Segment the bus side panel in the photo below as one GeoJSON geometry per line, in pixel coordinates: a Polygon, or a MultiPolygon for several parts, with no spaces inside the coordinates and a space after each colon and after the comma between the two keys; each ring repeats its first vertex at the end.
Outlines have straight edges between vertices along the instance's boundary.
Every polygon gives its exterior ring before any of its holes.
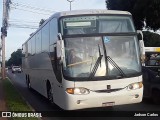
{"type": "Polygon", "coordinates": [[[66,91],[65,93],[66,88],[73,88],[74,86],[74,81],[66,82],[66,80],[62,80],[62,83],[59,83],[58,80],[57,80],[52,67],[51,61],[48,54],[44,53],[42,53],[40,54],[34,55],[34,56],[23,59],[23,63],[24,73],[30,76],[31,87],[41,94],[47,98],[47,90],[46,85],[47,79],[50,83],[52,88],[53,93],[53,97],[55,104],[56,104],[62,108],[68,108],[67,106],[66,95],[66,91]]]}
{"type": "Polygon", "coordinates": [[[39,53],[41,54],[37,54],[33,56],[29,57],[24,60],[23,61],[24,70],[25,74],[29,75],[31,84],[31,87],[37,91],[44,96],[47,97],[47,92],[46,83],[48,79],[52,85],[55,77],[52,67],[51,61],[48,53],[39,53]]]}
{"type": "Polygon", "coordinates": [[[55,84],[53,86],[53,90],[54,100],[55,104],[56,104],[60,107],[64,109],[64,108],[68,108],[68,100],[66,96],[67,92],[66,94],[66,88],[74,88],[74,81],[67,81],[64,79],[63,78],[61,86],[57,86],[59,85],[55,82],[55,84]]]}

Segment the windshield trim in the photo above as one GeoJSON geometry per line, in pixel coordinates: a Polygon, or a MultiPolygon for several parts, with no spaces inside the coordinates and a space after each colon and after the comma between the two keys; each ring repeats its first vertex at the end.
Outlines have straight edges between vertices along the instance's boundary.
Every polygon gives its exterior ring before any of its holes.
{"type": "Polygon", "coordinates": [[[82,16],[95,16],[97,15],[102,16],[100,15],[104,16],[108,15],[109,16],[128,16],[132,18],[132,15],[130,14],[119,14],[105,13],[96,13],[98,14],[94,13],[96,14],[78,14],[72,15],[60,16],[59,19],[71,17],[82,16]]]}
{"type": "Polygon", "coordinates": [[[89,80],[88,77],[70,77],[63,74],[64,79],[68,81],[95,81],[102,80],[100,81],[107,80],[112,80],[123,79],[134,77],[138,77],[142,75],[142,72],[138,72],[136,73],[128,74],[124,77],[126,78],[122,77],[116,76],[105,76],[93,77],[93,78],[89,80]]]}
{"type": "MultiPolygon", "coordinates": [[[[59,24],[60,22],[63,18],[75,17],[84,16],[122,16],[131,18],[131,19],[133,22],[132,15],[126,14],[105,14],[101,13],[99,14],[85,14],[71,15],[63,16],[59,17],[59,24]]],[[[134,29],[135,31],[135,26],[134,29]]]]}
{"type": "Polygon", "coordinates": [[[64,35],[63,34],[62,39],[66,38],[70,38],[73,37],[71,38],[78,37],[94,37],[92,36],[96,37],[109,36],[137,36],[137,33],[135,32],[129,32],[125,33],[101,33],[87,34],[80,34],[68,35],[64,35]]]}

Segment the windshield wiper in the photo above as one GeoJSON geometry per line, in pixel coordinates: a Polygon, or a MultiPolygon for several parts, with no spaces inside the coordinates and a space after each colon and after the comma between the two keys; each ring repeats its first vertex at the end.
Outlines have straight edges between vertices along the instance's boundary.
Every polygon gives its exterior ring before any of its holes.
{"type": "Polygon", "coordinates": [[[120,77],[126,77],[126,75],[122,70],[116,63],[117,62],[113,61],[113,59],[109,56],[107,54],[106,48],[103,40],[102,44],[103,42],[104,53],[105,57],[106,69],[106,74],[109,72],[107,70],[108,66],[108,62],[110,62],[110,64],[118,70],[122,76],[117,76],[120,77]]]}
{"type": "Polygon", "coordinates": [[[89,76],[89,79],[92,79],[95,75],[99,65],[100,65],[101,68],[101,60],[103,56],[104,55],[101,55],[100,47],[98,43],[99,56],[91,72],[89,76]]]}
{"type": "Polygon", "coordinates": [[[126,77],[126,75],[122,70],[116,63],[110,56],[107,56],[107,60],[109,61],[111,65],[117,69],[123,77],[126,77]]]}

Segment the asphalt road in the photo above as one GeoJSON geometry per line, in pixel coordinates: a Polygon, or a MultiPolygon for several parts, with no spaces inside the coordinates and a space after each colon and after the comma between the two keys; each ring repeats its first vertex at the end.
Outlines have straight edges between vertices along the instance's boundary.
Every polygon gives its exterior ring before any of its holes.
{"type": "MultiPolygon", "coordinates": [[[[160,115],[159,113],[159,117],[131,117],[133,118],[125,117],[119,117],[121,118],[115,117],[99,117],[101,116],[95,117],[95,114],[98,112],[104,112],[109,113],[113,111],[112,115],[113,113],[114,115],[114,111],[117,111],[118,114],[124,113],[123,111],[125,111],[127,115],[127,111],[138,111],[135,113],[143,113],[143,111],[148,111],[149,113],[153,113],[153,111],[159,111],[160,114],[160,105],[155,105],[150,102],[146,101],[148,102],[142,102],[137,104],[125,105],[117,106],[113,107],[113,109],[106,108],[102,108],[86,109],[85,112],[90,111],[92,112],[88,114],[93,114],[94,117],[91,116],[93,115],[89,115],[89,117],[52,117],[53,118],[46,117],[41,119],[46,120],[82,120],[80,119],[87,120],[118,120],[116,119],[121,120],[160,120],[160,115]]],[[[35,91],[32,91],[28,90],[25,81],[25,77],[23,73],[15,73],[13,74],[10,70],[6,72],[8,73],[7,74],[13,84],[26,101],[30,104],[35,111],[44,111],[49,112],[55,114],[54,111],[60,111],[64,112],[57,106],[51,106],[48,102],[48,100],[39,94],[35,91]]],[[[80,115],[81,111],[80,111],[78,111],[80,115]]],[[[84,114],[84,111],[81,112],[84,114]]],[[[73,114],[75,113],[71,113],[69,114],[73,114]]]]}

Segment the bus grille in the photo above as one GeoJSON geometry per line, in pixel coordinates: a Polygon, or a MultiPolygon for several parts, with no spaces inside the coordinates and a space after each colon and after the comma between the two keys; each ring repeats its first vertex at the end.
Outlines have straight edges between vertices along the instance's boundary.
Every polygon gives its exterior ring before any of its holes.
{"type": "Polygon", "coordinates": [[[93,92],[102,93],[109,93],[119,91],[125,88],[119,88],[117,89],[108,89],[100,90],[96,90],[93,92]]]}

